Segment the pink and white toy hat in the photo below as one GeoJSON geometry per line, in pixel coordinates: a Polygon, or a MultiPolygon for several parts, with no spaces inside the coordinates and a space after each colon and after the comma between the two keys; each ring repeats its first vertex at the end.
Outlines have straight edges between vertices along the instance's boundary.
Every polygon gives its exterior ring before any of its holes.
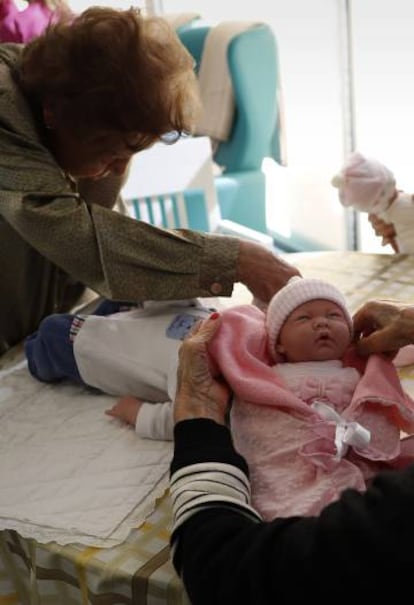
{"type": "Polygon", "coordinates": [[[281,328],[288,317],[294,310],[302,304],[313,300],[322,299],[331,301],[338,305],[342,310],[347,321],[351,335],[353,330],[353,326],[352,317],[348,309],[345,297],[335,286],[323,280],[312,278],[304,278],[295,276],[290,279],[286,285],[274,295],[269,304],[266,315],[266,326],[268,337],[268,342],[269,352],[273,360],[276,360],[276,346],[281,328]]]}
{"type": "Polygon", "coordinates": [[[331,182],[334,187],[338,188],[339,198],[342,205],[346,207],[350,206],[359,211],[370,213],[379,214],[387,208],[396,191],[396,182],[393,173],[385,166],[375,159],[364,157],[360,152],[353,152],[339,173],[333,177],[331,182]]]}

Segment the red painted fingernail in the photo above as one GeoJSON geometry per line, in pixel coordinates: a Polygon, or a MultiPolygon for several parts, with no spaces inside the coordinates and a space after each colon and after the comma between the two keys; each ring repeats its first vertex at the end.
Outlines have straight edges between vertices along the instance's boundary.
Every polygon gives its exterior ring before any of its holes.
{"type": "Polygon", "coordinates": [[[217,312],[215,312],[211,314],[210,317],[211,320],[215,320],[219,317],[219,313],[217,312]]]}

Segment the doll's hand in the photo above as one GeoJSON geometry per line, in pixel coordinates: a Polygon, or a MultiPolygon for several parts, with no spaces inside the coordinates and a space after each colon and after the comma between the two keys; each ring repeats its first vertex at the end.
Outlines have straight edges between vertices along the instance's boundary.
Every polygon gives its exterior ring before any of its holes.
{"type": "Polygon", "coordinates": [[[111,409],[105,410],[105,413],[110,416],[117,418],[135,427],[137,417],[139,410],[142,405],[142,401],[132,396],[125,396],[118,400],[117,402],[111,409]]]}
{"type": "Polygon", "coordinates": [[[382,238],[382,245],[384,246],[390,244],[394,251],[394,252],[399,253],[399,248],[396,239],[396,231],[393,223],[387,223],[375,214],[369,214],[368,218],[373,228],[376,235],[382,238]]]}

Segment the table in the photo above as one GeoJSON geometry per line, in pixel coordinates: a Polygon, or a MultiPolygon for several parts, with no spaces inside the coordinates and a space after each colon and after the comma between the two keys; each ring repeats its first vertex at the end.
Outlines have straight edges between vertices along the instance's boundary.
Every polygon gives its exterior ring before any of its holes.
{"type": "MultiPolygon", "coordinates": [[[[123,544],[109,549],[102,549],[73,545],[61,547],[55,544],[44,545],[23,539],[15,532],[8,531],[0,532],[0,605],[107,605],[128,604],[151,605],[188,605],[189,601],[169,559],[168,541],[171,524],[170,504],[167,493],[158,503],[156,509],[143,525],[135,530],[123,544]]],[[[370,298],[395,298],[414,303],[414,256],[379,254],[367,254],[356,252],[312,252],[286,255],[286,259],[300,269],[304,277],[318,277],[330,281],[343,291],[352,310],[370,298]]],[[[251,297],[244,287],[237,286],[232,299],[222,300],[226,306],[250,302],[251,297]]],[[[414,395],[414,365],[399,371],[405,388],[414,395]]],[[[14,353],[0,359],[0,369],[11,363],[14,353]]]]}

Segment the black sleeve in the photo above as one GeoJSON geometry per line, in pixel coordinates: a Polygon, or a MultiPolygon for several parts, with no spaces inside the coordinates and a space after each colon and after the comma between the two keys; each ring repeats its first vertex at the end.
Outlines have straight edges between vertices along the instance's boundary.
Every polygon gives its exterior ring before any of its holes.
{"type": "MultiPolygon", "coordinates": [[[[277,519],[268,523],[262,522],[245,508],[223,498],[221,490],[213,487],[200,506],[195,505],[184,520],[175,525],[172,537],[173,562],[184,583],[193,605],[251,605],[297,603],[318,599],[318,605],[325,603],[374,603],[378,598],[382,603],[389,595],[395,603],[409,588],[414,566],[414,465],[405,470],[389,472],[379,475],[365,494],[346,489],[339,501],[326,507],[319,517],[277,519]]],[[[235,453],[228,430],[206,419],[180,422],[175,429],[175,453],[172,465],[172,479],[185,477],[185,472],[195,468],[196,475],[205,462],[222,462],[246,473],[244,460],[235,453]]]]}

